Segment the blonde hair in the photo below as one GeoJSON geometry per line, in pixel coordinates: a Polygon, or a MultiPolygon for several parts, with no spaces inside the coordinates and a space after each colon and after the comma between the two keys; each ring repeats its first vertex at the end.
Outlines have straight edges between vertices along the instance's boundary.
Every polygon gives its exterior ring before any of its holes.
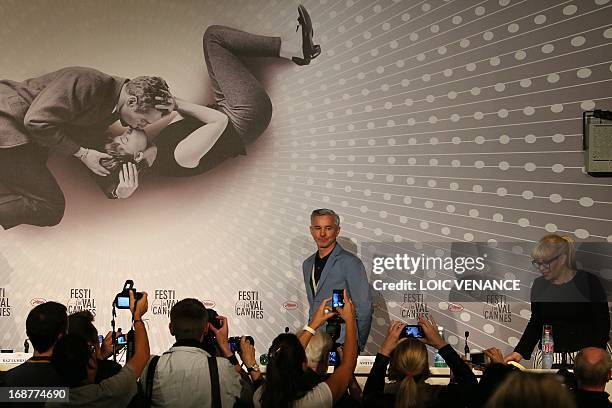
{"type": "Polygon", "coordinates": [[[575,241],[569,236],[561,236],[554,234],[549,234],[540,239],[540,240],[532,252],[532,257],[536,259],[542,259],[547,256],[552,252],[558,255],[566,255],[566,266],[570,269],[575,270],[577,269],[576,262],[576,254],[575,241]]]}
{"type": "Polygon", "coordinates": [[[550,407],[557,408],[575,408],[573,398],[565,387],[552,374],[540,374],[523,372],[519,372],[510,375],[498,388],[488,402],[485,408],[546,408],[550,407]]]}
{"type": "Polygon", "coordinates": [[[305,350],[309,366],[315,366],[326,359],[328,352],[332,349],[333,343],[332,339],[329,334],[325,333],[326,332],[317,331],[315,335],[312,337],[305,350]]]}
{"type": "Polygon", "coordinates": [[[389,379],[399,382],[399,389],[396,395],[395,408],[417,408],[424,406],[425,396],[423,390],[424,382],[429,376],[429,367],[427,350],[424,344],[420,340],[409,338],[398,343],[392,355],[389,370],[389,379]]]}

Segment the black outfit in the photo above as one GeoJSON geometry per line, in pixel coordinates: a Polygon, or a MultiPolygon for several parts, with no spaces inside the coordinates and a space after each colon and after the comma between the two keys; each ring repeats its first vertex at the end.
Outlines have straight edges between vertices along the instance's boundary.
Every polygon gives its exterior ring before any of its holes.
{"type": "Polygon", "coordinates": [[[50,362],[50,358],[46,357],[32,357],[31,359],[7,371],[4,377],[4,386],[17,387],[58,387],[63,385],[61,376],[50,362]]]}
{"type": "Polygon", "coordinates": [[[178,177],[194,176],[208,171],[227,159],[246,154],[245,146],[258,138],[268,126],[272,115],[272,104],[264,88],[243,63],[242,57],[279,57],[280,45],[280,38],[261,36],[222,26],[214,25],[208,27],[203,38],[203,49],[208,73],[210,78],[216,104],[208,107],[221,111],[230,118],[227,127],[212,148],[208,151],[195,168],[185,168],[176,163],[174,154],[176,146],[191,133],[205,124],[195,119],[187,117],[166,127],[159,135],[156,140],[158,151],[151,169],[159,175],[178,177]]]}
{"type": "Polygon", "coordinates": [[[577,408],[612,408],[612,402],[609,401],[609,394],[605,392],[597,392],[587,391],[578,389],[574,391],[574,395],[576,403],[577,408]]]}
{"type": "Polygon", "coordinates": [[[571,281],[560,285],[555,285],[541,277],[535,279],[531,291],[531,305],[532,315],[522,336],[514,351],[519,353],[527,360],[531,358],[531,354],[535,346],[541,339],[543,325],[547,324],[552,325],[555,352],[574,352],[590,346],[606,349],[609,338],[610,322],[607,300],[602,284],[596,276],[587,272],[579,270],[571,281]]]}
{"type": "Polygon", "coordinates": [[[159,175],[177,177],[186,177],[201,174],[212,169],[227,159],[246,154],[244,143],[235,130],[230,121],[227,126],[212,148],[208,151],[195,168],[188,168],[180,166],[175,159],[174,153],[177,146],[182,140],[194,131],[205,124],[194,118],[186,117],[184,119],[171,124],[161,131],[155,142],[157,146],[157,156],[150,169],[159,175]]]}
{"type": "MultiPolygon", "coordinates": [[[[32,357],[31,359],[16,367],[4,373],[3,381],[0,386],[5,387],[62,387],[63,383],[60,375],[51,363],[49,357],[32,357]]],[[[37,403],[31,402],[27,404],[19,403],[10,403],[0,406],[13,407],[44,407],[44,402],[37,403]]]]}
{"type": "MultiPolygon", "coordinates": [[[[424,384],[428,389],[430,398],[426,401],[425,407],[430,408],[463,407],[468,406],[470,396],[474,393],[478,383],[476,377],[472,371],[450,345],[447,345],[438,350],[444,359],[454,375],[454,382],[446,386],[437,386],[424,384]]],[[[396,395],[385,392],[385,379],[387,367],[391,358],[378,353],[365,385],[363,392],[363,407],[390,407],[394,406],[396,395]]],[[[421,380],[416,376],[415,381],[421,380]]]]}
{"type": "Polygon", "coordinates": [[[97,363],[97,367],[96,376],[94,381],[97,385],[102,381],[113,376],[117,374],[121,371],[122,366],[118,363],[114,361],[110,360],[100,360],[98,359],[97,363]]]}
{"type": "Polygon", "coordinates": [[[322,258],[320,258],[318,252],[315,254],[314,271],[314,283],[311,277],[311,282],[310,282],[313,293],[315,293],[315,286],[318,282],[320,278],[325,265],[331,254],[331,251],[329,254],[322,258]]]}
{"type": "Polygon", "coordinates": [[[476,392],[471,395],[472,402],[469,404],[470,408],[480,408],[485,406],[489,399],[497,389],[511,373],[517,370],[511,365],[497,363],[491,365],[485,369],[476,389],[476,392]]]}

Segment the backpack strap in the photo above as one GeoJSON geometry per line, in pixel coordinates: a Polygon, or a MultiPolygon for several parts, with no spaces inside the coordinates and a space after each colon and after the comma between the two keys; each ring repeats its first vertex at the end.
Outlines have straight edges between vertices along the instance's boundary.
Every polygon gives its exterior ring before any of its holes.
{"type": "Polygon", "coordinates": [[[210,374],[211,386],[212,399],[212,403],[211,408],[222,408],[221,402],[220,389],[218,369],[216,357],[212,356],[213,357],[208,357],[209,370],[210,374]]]}
{"type": "Polygon", "coordinates": [[[150,361],[148,366],[146,379],[145,390],[145,407],[151,407],[152,399],[153,386],[153,382],[157,364],[159,360],[160,356],[156,356],[158,355],[152,357],[150,361]]]}

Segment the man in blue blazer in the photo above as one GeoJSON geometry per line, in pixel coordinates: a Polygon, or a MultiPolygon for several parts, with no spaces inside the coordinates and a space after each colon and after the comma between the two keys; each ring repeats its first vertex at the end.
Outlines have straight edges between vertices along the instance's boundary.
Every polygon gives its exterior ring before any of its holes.
{"type": "MultiPolygon", "coordinates": [[[[359,258],[342,248],[336,241],[340,231],[339,217],[333,210],[325,209],[319,209],[312,212],[310,231],[318,249],[316,253],[307,258],[303,263],[303,273],[309,305],[309,320],[322,302],[326,299],[331,297],[333,290],[346,288],[348,293],[356,308],[359,344],[360,350],[364,350],[370,330],[372,317],[372,302],[367,275],[363,264],[359,258]]],[[[340,343],[344,338],[344,329],[339,339],[340,343]]]]}

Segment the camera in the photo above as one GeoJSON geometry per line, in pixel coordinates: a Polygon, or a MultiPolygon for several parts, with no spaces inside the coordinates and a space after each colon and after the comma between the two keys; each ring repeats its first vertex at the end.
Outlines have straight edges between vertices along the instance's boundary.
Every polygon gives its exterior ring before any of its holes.
{"type": "MultiPolygon", "coordinates": [[[[213,356],[219,355],[219,352],[217,350],[216,338],[215,333],[209,329],[202,343],[204,348],[207,352],[213,356]]],[[[208,321],[211,325],[217,329],[217,330],[221,328],[222,323],[218,319],[218,313],[213,309],[205,309],[208,317],[208,321]]]]}
{"type": "Polygon", "coordinates": [[[208,316],[208,322],[217,330],[221,328],[222,324],[219,320],[218,317],[219,316],[217,312],[213,309],[206,309],[206,312],[208,316]]]}
{"type": "Polygon", "coordinates": [[[130,309],[130,301],[129,296],[130,290],[134,295],[135,302],[136,301],[140,300],[143,296],[141,292],[137,292],[134,286],[134,282],[131,280],[126,280],[122,291],[116,295],[114,305],[119,309],[130,309]]]}
{"type": "Polygon", "coordinates": [[[402,331],[400,335],[400,338],[424,338],[424,334],[420,325],[406,325],[404,329],[402,331]]]}
{"type": "Polygon", "coordinates": [[[121,336],[117,336],[115,342],[117,346],[127,345],[127,339],[126,335],[119,335],[121,336]]]}
{"type": "Polygon", "coordinates": [[[325,330],[327,334],[329,334],[332,339],[333,342],[335,342],[339,339],[341,332],[341,321],[333,318],[329,318],[327,322],[325,330]]]}
{"type": "MultiPolygon", "coordinates": [[[[240,341],[241,337],[239,336],[233,336],[228,339],[229,341],[229,346],[231,351],[234,352],[241,352],[240,341]]],[[[247,342],[254,346],[254,341],[253,337],[249,336],[245,336],[247,342]]]]}
{"type": "Polygon", "coordinates": [[[484,366],[490,363],[490,361],[488,357],[483,353],[485,352],[471,352],[470,355],[470,362],[476,366],[484,366]]]}

